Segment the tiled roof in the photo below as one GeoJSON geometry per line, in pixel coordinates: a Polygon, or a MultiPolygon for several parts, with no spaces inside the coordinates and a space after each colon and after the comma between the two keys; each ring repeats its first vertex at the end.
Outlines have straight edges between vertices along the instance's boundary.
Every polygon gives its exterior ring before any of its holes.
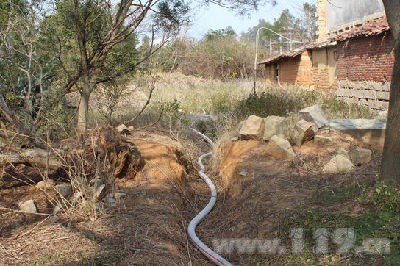
{"type": "Polygon", "coordinates": [[[389,24],[388,24],[386,16],[382,16],[359,24],[356,24],[350,27],[350,26],[344,29],[342,29],[333,34],[334,35],[330,38],[339,41],[345,40],[351,38],[363,36],[371,36],[380,34],[389,30],[390,30],[389,24]]]}
{"type": "Polygon", "coordinates": [[[258,64],[266,64],[277,61],[283,58],[293,58],[301,54],[306,50],[304,45],[303,47],[290,51],[277,55],[270,57],[267,59],[259,62],[258,64]]]}
{"type": "Polygon", "coordinates": [[[258,64],[267,64],[278,61],[281,59],[286,58],[292,58],[296,57],[301,54],[306,50],[322,48],[335,46],[337,42],[326,41],[324,42],[316,42],[310,43],[295,50],[290,51],[271,57],[265,60],[259,62],[258,64]]]}

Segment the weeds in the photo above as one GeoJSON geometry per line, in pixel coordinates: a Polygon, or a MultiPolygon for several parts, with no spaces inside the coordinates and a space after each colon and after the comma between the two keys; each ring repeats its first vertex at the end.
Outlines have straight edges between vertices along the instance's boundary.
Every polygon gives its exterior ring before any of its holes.
{"type": "Polygon", "coordinates": [[[261,84],[257,87],[258,96],[250,96],[252,85],[250,81],[229,81],[225,82],[185,76],[178,73],[160,74],[153,97],[148,109],[134,125],[140,125],[151,124],[159,118],[162,112],[162,126],[170,130],[180,131],[180,126],[187,126],[187,115],[192,114],[211,114],[219,116],[216,122],[215,131],[209,133],[217,138],[226,132],[233,130],[243,119],[252,114],[264,117],[271,115],[286,116],[308,106],[320,103],[328,118],[371,118],[377,116],[367,108],[353,104],[348,104],[338,100],[333,96],[320,91],[312,91],[294,86],[279,88],[274,88],[261,84]]]}
{"type": "MultiPolygon", "coordinates": [[[[400,235],[399,231],[400,217],[400,187],[379,182],[375,184],[367,184],[363,186],[354,185],[350,185],[328,191],[318,192],[311,196],[306,209],[305,205],[289,215],[285,221],[282,231],[283,232],[295,227],[304,228],[306,236],[309,242],[314,242],[311,238],[313,231],[318,228],[327,228],[333,230],[340,228],[354,228],[356,233],[356,246],[361,245],[362,241],[371,238],[385,238],[390,240],[391,246],[391,253],[383,257],[383,265],[399,265],[400,261],[400,235]],[[355,205],[362,206],[362,211],[355,215],[350,212],[355,205]]],[[[304,259],[301,255],[297,260],[300,261],[304,259]]]]}

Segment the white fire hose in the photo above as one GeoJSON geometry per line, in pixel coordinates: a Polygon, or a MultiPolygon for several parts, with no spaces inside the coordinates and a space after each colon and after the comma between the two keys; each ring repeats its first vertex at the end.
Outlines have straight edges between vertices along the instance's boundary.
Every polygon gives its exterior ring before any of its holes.
{"type": "MultiPolygon", "coordinates": [[[[198,164],[200,167],[199,176],[205,181],[209,187],[211,191],[211,197],[209,202],[190,222],[187,229],[188,234],[190,238],[194,244],[199,250],[202,253],[217,265],[222,266],[231,266],[232,264],[211,249],[200,240],[196,234],[195,230],[198,224],[203,220],[205,216],[209,214],[213,208],[216,202],[217,198],[217,194],[215,186],[212,181],[205,173],[205,168],[202,162],[204,158],[212,155],[212,151],[204,154],[200,156],[198,160],[198,164]]],[[[199,135],[212,146],[214,145],[211,139],[197,130],[193,127],[190,128],[199,135]]]]}

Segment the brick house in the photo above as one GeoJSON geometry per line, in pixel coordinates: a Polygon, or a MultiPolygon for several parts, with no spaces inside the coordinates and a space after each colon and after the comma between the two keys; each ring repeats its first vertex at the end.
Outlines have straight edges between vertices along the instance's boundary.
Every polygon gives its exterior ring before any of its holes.
{"type": "Polygon", "coordinates": [[[259,62],[265,67],[267,83],[291,84],[302,86],[311,86],[317,88],[331,88],[336,89],[336,95],[343,100],[362,104],[376,110],[387,110],[389,97],[390,82],[393,69],[394,57],[393,49],[394,43],[380,0],[372,0],[368,3],[352,0],[336,0],[335,3],[341,1],[341,9],[336,9],[326,0],[318,0],[318,40],[314,43],[307,45],[302,48],[259,62]]]}
{"type": "Polygon", "coordinates": [[[265,75],[268,83],[278,83],[282,85],[286,84],[322,88],[333,88],[336,84],[335,66],[336,64],[336,42],[325,42],[321,43],[313,43],[293,51],[281,54],[260,62],[258,63],[265,66],[265,75]]]}
{"type": "Polygon", "coordinates": [[[349,31],[340,33],[336,36],[337,42],[337,58],[336,71],[338,83],[336,95],[346,101],[356,102],[367,106],[376,110],[387,110],[388,106],[390,85],[393,70],[394,58],[394,41],[385,17],[379,17],[355,27],[349,31]]]}

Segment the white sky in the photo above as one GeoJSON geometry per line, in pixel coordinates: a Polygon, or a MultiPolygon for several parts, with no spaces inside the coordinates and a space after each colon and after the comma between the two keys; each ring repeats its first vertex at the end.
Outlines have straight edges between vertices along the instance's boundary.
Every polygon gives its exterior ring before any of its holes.
{"type": "Polygon", "coordinates": [[[235,14],[234,11],[230,11],[224,8],[211,4],[208,8],[204,7],[197,12],[192,18],[193,24],[187,32],[187,35],[197,38],[201,38],[209,29],[217,30],[218,29],[224,29],[231,25],[238,35],[239,34],[258,24],[259,19],[265,19],[266,21],[273,22],[275,18],[278,18],[282,10],[289,9],[292,14],[296,14],[303,4],[304,2],[315,3],[317,0],[278,0],[275,6],[268,4],[260,8],[258,12],[254,12],[249,16],[240,16],[235,14]]]}

